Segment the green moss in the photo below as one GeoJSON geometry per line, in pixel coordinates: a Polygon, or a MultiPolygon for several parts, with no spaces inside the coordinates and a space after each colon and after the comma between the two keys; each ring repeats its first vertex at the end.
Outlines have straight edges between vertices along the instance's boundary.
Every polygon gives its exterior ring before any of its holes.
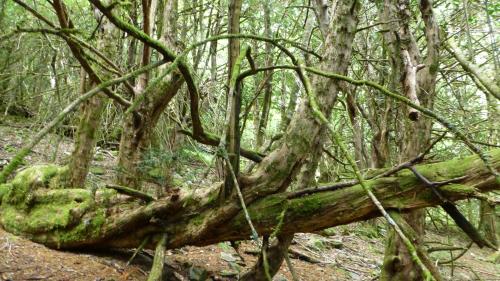
{"type": "Polygon", "coordinates": [[[12,187],[7,193],[5,197],[6,202],[13,204],[19,204],[23,203],[26,204],[27,199],[31,198],[30,194],[35,190],[39,188],[48,186],[50,180],[60,172],[60,167],[53,165],[36,165],[26,169],[22,171],[11,181],[12,187]]]}
{"type": "Polygon", "coordinates": [[[278,222],[271,235],[271,237],[276,237],[281,230],[283,226],[283,225],[287,210],[288,210],[289,204],[288,199],[287,201],[283,201],[282,209],[281,213],[277,216],[277,220],[278,222]]]}
{"type": "Polygon", "coordinates": [[[439,189],[445,193],[448,192],[453,194],[457,194],[470,195],[474,194],[474,192],[476,192],[475,188],[470,186],[458,184],[450,184],[443,186],[439,189]]]}
{"type": "Polygon", "coordinates": [[[116,190],[112,189],[100,189],[98,193],[97,191],[95,198],[96,204],[106,206],[108,206],[111,201],[118,193],[116,190]]]}
{"type": "Polygon", "coordinates": [[[62,244],[67,244],[85,240],[98,237],[100,233],[102,227],[106,221],[105,213],[104,209],[97,209],[93,214],[92,218],[85,218],[77,225],[68,230],[68,229],[59,230],[55,232],[57,236],[57,240],[62,244]]]}
{"type": "Polygon", "coordinates": [[[200,215],[197,216],[191,219],[192,224],[196,226],[201,226],[203,223],[205,219],[205,216],[200,214],[200,215]]]}
{"type": "Polygon", "coordinates": [[[208,195],[207,204],[210,204],[214,202],[218,199],[219,195],[219,192],[213,192],[208,195]]]}
{"type": "Polygon", "coordinates": [[[5,194],[7,194],[8,191],[12,188],[12,184],[8,183],[9,184],[0,184],[0,204],[1,206],[2,199],[5,194]]]}
{"type": "Polygon", "coordinates": [[[30,152],[30,149],[29,149],[24,148],[19,151],[19,153],[14,156],[7,166],[6,165],[0,173],[0,183],[5,183],[10,174],[15,171],[15,169],[23,163],[23,160],[26,155],[30,152]]]}
{"type": "MultiPolygon", "coordinates": [[[[8,184],[0,185],[0,193],[3,201],[0,207],[0,223],[7,231],[32,238],[36,241],[57,241],[62,244],[81,241],[97,236],[100,232],[101,227],[105,222],[105,209],[97,209],[90,191],[83,189],[52,189],[51,186],[58,187],[61,179],[68,172],[67,167],[60,167],[53,165],[39,165],[28,168],[21,172],[8,184]]],[[[106,196],[117,193],[110,190],[106,196]]]]}
{"type": "Polygon", "coordinates": [[[94,205],[89,191],[83,190],[73,190],[79,194],[74,194],[68,195],[62,192],[42,197],[40,200],[36,199],[36,204],[30,208],[25,208],[22,206],[10,204],[2,204],[0,208],[1,217],[0,222],[7,230],[12,230],[16,233],[33,233],[48,232],[56,229],[65,228],[77,224],[81,216],[86,212],[94,205]]]}
{"type": "Polygon", "coordinates": [[[322,202],[325,198],[323,197],[321,193],[317,194],[314,194],[314,195],[303,198],[300,200],[292,200],[290,203],[290,209],[295,210],[298,212],[300,212],[301,216],[314,215],[317,211],[317,210],[322,208],[322,202]]]}
{"type": "Polygon", "coordinates": [[[95,175],[104,175],[105,173],[105,169],[101,167],[94,166],[90,168],[90,172],[95,175]]]}
{"type": "Polygon", "coordinates": [[[69,167],[67,166],[61,166],[63,167],[59,167],[59,169],[56,175],[51,178],[49,183],[48,188],[53,189],[58,189],[67,188],[66,184],[68,180],[69,174],[69,167]]]}

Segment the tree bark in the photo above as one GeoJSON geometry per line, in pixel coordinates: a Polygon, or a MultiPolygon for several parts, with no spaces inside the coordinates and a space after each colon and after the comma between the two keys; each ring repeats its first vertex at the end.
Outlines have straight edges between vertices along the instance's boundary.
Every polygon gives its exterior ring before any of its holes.
{"type": "MultiPolygon", "coordinates": [[[[268,273],[272,278],[278,272],[285,257],[288,252],[288,248],[290,244],[293,239],[293,234],[288,234],[283,236],[279,236],[272,241],[271,245],[265,249],[266,253],[266,260],[268,268],[268,273]]],[[[266,273],[264,263],[264,258],[261,253],[255,265],[248,271],[243,274],[240,279],[242,281],[260,281],[268,279],[266,273]]]]}
{"type": "MultiPolygon", "coordinates": [[[[256,147],[259,148],[263,145],[265,138],[265,133],[268,123],[271,105],[272,95],[272,83],[273,71],[272,70],[264,72],[264,97],[262,103],[262,108],[261,115],[259,119],[259,123],[256,138],[256,147]]],[[[269,2],[263,2],[264,18],[264,28],[265,36],[272,39],[271,26],[271,19],[270,15],[271,11],[269,2]]],[[[265,52],[266,56],[265,61],[265,67],[271,66],[273,62],[272,51],[272,46],[269,42],[265,42],[265,52]]]]}
{"type": "MultiPolygon", "coordinates": [[[[70,159],[69,166],[70,172],[68,180],[68,185],[72,187],[84,187],[86,178],[94,155],[94,149],[96,145],[96,135],[101,122],[101,116],[105,103],[102,97],[98,96],[94,96],[82,105],[80,115],[81,115],[75,138],[74,150],[73,151],[70,159]]],[[[93,88],[93,83],[88,86],[84,86],[82,93],[85,93],[89,89],[93,88]]],[[[82,83],[87,84],[88,82],[86,78],[82,78],[82,83]]]]}
{"type": "MultiPolygon", "coordinates": [[[[118,164],[119,170],[117,179],[119,184],[134,187],[140,186],[141,181],[140,170],[140,165],[144,151],[150,146],[153,132],[163,111],[178,92],[184,80],[177,74],[173,74],[166,77],[161,77],[153,79],[150,83],[157,83],[152,90],[147,91],[146,88],[150,80],[149,75],[143,75],[139,77],[136,88],[138,92],[136,99],[142,98],[142,100],[134,113],[126,114],[123,123],[123,130],[120,141],[120,146],[118,158],[118,164]]],[[[176,7],[174,1],[169,1],[163,6],[162,17],[162,32],[160,41],[171,48],[176,50],[175,43],[175,26],[172,25],[172,19],[174,16],[176,7]]],[[[152,1],[143,0],[145,19],[150,22],[144,25],[144,32],[149,35],[152,31],[151,27],[154,19],[154,11],[157,5],[155,0],[152,1]]],[[[148,64],[151,58],[150,47],[144,44],[144,53],[142,59],[142,65],[148,64]]],[[[161,66],[160,71],[165,70],[165,66],[161,66]]]]}
{"type": "MultiPolygon", "coordinates": [[[[277,273],[288,252],[288,248],[294,237],[294,233],[282,234],[279,231],[276,239],[274,239],[268,247],[263,247],[263,248],[258,260],[253,267],[242,276],[241,280],[249,281],[254,280],[265,280],[267,272],[272,277],[277,273]],[[264,262],[268,262],[266,270],[264,262]],[[266,257],[264,257],[264,252],[265,250],[266,257]]],[[[315,178],[315,174],[323,150],[321,145],[316,145],[313,150],[309,158],[308,158],[303,166],[295,184],[294,190],[302,190],[312,185],[316,185],[315,178]]]]}

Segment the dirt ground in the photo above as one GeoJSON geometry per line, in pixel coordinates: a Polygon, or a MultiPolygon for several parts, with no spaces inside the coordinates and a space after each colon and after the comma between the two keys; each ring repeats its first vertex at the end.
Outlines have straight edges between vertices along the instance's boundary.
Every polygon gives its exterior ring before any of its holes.
{"type": "MultiPolygon", "coordinates": [[[[72,252],[53,250],[20,237],[15,236],[0,229],[0,280],[83,280],[105,281],[146,280],[152,260],[152,252],[138,255],[130,265],[125,264],[134,252],[130,250],[98,252],[72,252]]],[[[354,235],[342,235],[326,238],[312,234],[298,234],[291,248],[291,262],[300,280],[306,281],[337,280],[377,280],[383,256],[384,240],[354,235]],[[324,248],[318,250],[316,241],[322,241],[324,248]],[[334,245],[340,249],[328,247],[332,240],[334,245]]],[[[243,272],[254,263],[258,249],[252,242],[245,242],[238,249],[245,261],[241,261],[235,251],[226,243],[204,247],[189,247],[168,251],[165,262],[169,265],[169,270],[175,269],[177,280],[197,280],[202,273],[206,274],[210,280],[237,280],[238,272],[243,272]]],[[[486,259],[493,252],[472,247],[463,257],[454,263],[454,272],[452,277],[448,265],[440,270],[451,280],[500,280],[500,267],[486,259]]],[[[285,262],[273,280],[281,281],[293,279],[285,262]]]]}
{"type": "MultiPolygon", "coordinates": [[[[132,250],[114,250],[95,252],[72,252],[53,250],[6,232],[0,228],[0,280],[116,280],[146,280],[152,260],[152,252],[145,252],[138,255],[131,264],[127,266],[127,261],[133,254],[132,250]]],[[[372,223],[359,223],[335,228],[329,236],[322,236],[315,234],[297,234],[291,247],[290,256],[292,266],[301,281],[342,280],[377,280],[383,260],[384,244],[384,227],[375,228],[372,223]]],[[[170,273],[175,272],[175,280],[204,280],[201,276],[208,276],[208,280],[237,280],[238,274],[251,267],[257,256],[258,246],[251,242],[243,242],[238,249],[243,260],[227,242],[205,247],[188,247],[168,251],[165,262],[170,273]]],[[[500,265],[490,261],[494,251],[473,246],[457,261],[440,266],[440,270],[448,280],[500,280],[500,265]]],[[[22,123],[0,122],[0,167],[9,160],[36,129],[22,123]]],[[[25,162],[30,164],[51,162],[58,136],[49,134],[34,150],[25,162]]],[[[424,239],[429,246],[445,244],[464,247],[466,243],[457,234],[450,237],[429,232],[424,239]]],[[[112,168],[115,158],[114,154],[104,150],[99,150],[92,167],[106,170],[112,168]]],[[[70,154],[72,145],[70,140],[63,138],[59,145],[57,156],[55,162],[64,163],[70,154]]],[[[279,272],[273,279],[277,281],[293,280],[289,268],[284,262],[279,272]]],[[[91,181],[105,181],[109,176],[96,171],[89,176],[91,181]]],[[[436,252],[431,255],[441,261],[449,259],[449,252],[436,252]]],[[[381,220],[377,225],[385,225],[381,220]]]]}

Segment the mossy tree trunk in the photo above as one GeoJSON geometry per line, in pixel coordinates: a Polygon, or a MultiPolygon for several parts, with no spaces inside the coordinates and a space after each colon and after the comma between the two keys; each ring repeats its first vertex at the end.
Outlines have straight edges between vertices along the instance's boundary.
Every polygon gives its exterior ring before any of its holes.
{"type": "MultiPolygon", "coordinates": [[[[226,108],[229,118],[224,125],[223,131],[227,129],[225,142],[229,163],[224,163],[225,171],[225,183],[224,187],[221,191],[220,198],[221,202],[230,197],[233,192],[235,186],[231,174],[233,173],[238,177],[240,170],[240,143],[241,139],[240,132],[240,116],[242,97],[241,83],[237,82],[233,84],[233,81],[236,81],[236,77],[239,73],[238,59],[241,51],[240,38],[232,38],[229,40],[228,53],[228,67],[226,108]]],[[[240,33],[240,20],[242,5],[242,0],[230,0],[228,7],[228,33],[232,34],[236,34],[240,33]]]]}
{"type": "MultiPolygon", "coordinates": [[[[80,112],[80,119],[75,138],[74,148],[69,162],[70,172],[68,176],[68,185],[74,187],[83,187],[94,155],[94,150],[96,143],[96,135],[100,126],[102,112],[105,105],[105,101],[101,96],[96,96],[91,98],[82,105],[80,112]]],[[[87,78],[83,78],[82,83],[86,84],[87,78]]],[[[84,89],[90,89],[93,85],[92,83],[90,87],[84,87],[84,89]]]]}
{"type": "MultiPolygon", "coordinates": [[[[196,193],[180,190],[160,199],[146,203],[138,199],[131,202],[129,198],[117,197],[115,191],[110,189],[98,190],[94,197],[90,190],[73,188],[61,189],[60,179],[68,169],[51,165],[47,166],[34,166],[21,172],[9,183],[0,185],[0,224],[8,231],[54,248],[97,247],[117,247],[126,248],[137,247],[146,237],[168,232],[168,248],[176,248],[188,245],[207,245],[223,241],[244,240],[250,236],[250,230],[240,207],[235,213],[228,206],[239,204],[237,200],[228,201],[225,205],[219,206],[216,199],[221,184],[201,189],[196,193]]],[[[361,186],[356,185],[339,190],[298,196],[293,193],[281,193],[260,197],[247,207],[259,235],[270,235],[282,219],[281,236],[298,232],[311,232],[334,226],[369,219],[380,215],[361,186]]],[[[474,196],[478,192],[500,189],[500,185],[476,155],[438,163],[416,166],[417,170],[430,180],[437,181],[466,176],[458,182],[440,187],[442,194],[452,201],[474,196]]],[[[368,181],[375,194],[386,208],[403,212],[436,205],[441,203],[430,188],[426,187],[407,169],[393,176],[368,181]]],[[[500,149],[491,152],[493,167],[500,168],[500,149]]],[[[254,195],[246,190],[243,195],[248,199],[254,195]]],[[[151,241],[150,247],[154,247],[156,241],[151,241]]]]}
{"type": "MultiPolygon", "coordinates": [[[[256,135],[256,147],[259,148],[263,145],[265,140],[266,134],[265,134],[268,123],[271,105],[272,95],[272,86],[273,70],[264,72],[264,97],[262,101],[262,108],[256,135]]],[[[271,31],[271,8],[269,2],[263,2],[264,18],[264,32],[266,37],[271,38],[273,37],[271,31]]],[[[265,51],[266,55],[265,62],[265,66],[268,67],[273,64],[272,48],[272,44],[265,42],[265,51]]]]}
{"type": "Polygon", "coordinates": [[[118,183],[124,185],[132,187],[136,187],[140,186],[141,179],[140,172],[140,164],[142,160],[143,152],[150,147],[153,132],[162,113],[172,99],[178,92],[183,82],[182,78],[178,74],[165,79],[165,81],[158,88],[154,90],[145,97],[136,114],[131,113],[125,116],[123,123],[123,130],[120,142],[118,160],[118,183]]]}
{"type": "MultiPolygon", "coordinates": [[[[486,240],[492,243],[492,245],[499,247],[500,245],[500,228],[498,224],[500,223],[500,216],[497,212],[496,206],[490,202],[486,200],[481,200],[480,205],[480,224],[482,233],[483,233],[486,240]]],[[[488,118],[491,122],[488,135],[488,142],[493,143],[498,143],[500,134],[500,128],[494,124],[499,124],[500,120],[500,114],[499,109],[500,101],[496,99],[490,95],[485,93],[485,97],[487,102],[488,114],[488,118]]],[[[495,64],[495,70],[497,70],[497,64],[495,64]]]]}
{"type": "MultiPolygon", "coordinates": [[[[358,14],[360,3],[356,0],[350,0],[338,5],[334,12],[335,16],[323,18],[323,20],[331,21],[330,26],[334,27],[330,30],[325,30],[325,37],[324,59],[319,68],[324,70],[342,74],[346,74],[349,66],[352,50],[352,43],[354,39],[358,22],[358,14]]],[[[297,189],[302,189],[314,182],[316,170],[323,151],[323,145],[326,138],[326,131],[324,126],[319,127],[315,126],[315,137],[310,145],[309,153],[305,154],[296,169],[301,168],[295,185],[297,189]]],[[[339,81],[324,78],[315,77],[314,83],[314,87],[319,97],[323,98],[322,110],[326,112],[326,117],[330,115],[331,109],[336,102],[338,93],[341,88],[339,81]]],[[[292,241],[294,232],[279,235],[271,244],[268,251],[269,255],[269,262],[268,273],[272,276],[277,272],[283,261],[289,245],[292,241]]],[[[308,124],[296,120],[301,120],[305,118],[310,118],[313,116],[309,113],[310,107],[309,102],[303,102],[294,119],[289,127],[307,135],[308,124]]],[[[266,276],[263,253],[262,252],[255,266],[243,276],[243,280],[262,280],[266,276]]],[[[325,8],[321,5],[318,9],[325,8]]],[[[322,3],[316,3],[318,6],[322,3]]]]}

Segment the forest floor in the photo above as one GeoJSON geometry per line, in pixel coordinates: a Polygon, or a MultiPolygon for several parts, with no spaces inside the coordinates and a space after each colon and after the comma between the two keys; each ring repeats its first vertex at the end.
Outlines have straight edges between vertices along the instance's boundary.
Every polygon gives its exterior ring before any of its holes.
{"type": "MultiPolygon", "coordinates": [[[[0,228],[0,280],[146,280],[152,260],[152,252],[147,251],[137,256],[131,264],[127,266],[127,261],[134,251],[78,252],[57,251],[6,232],[0,228]]],[[[308,234],[297,234],[293,242],[289,253],[292,266],[301,281],[340,280],[377,280],[383,260],[385,227],[382,220],[377,219],[372,221],[337,227],[328,231],[328,235],[308,234]]],[[[257,257],[258,247],[251,242],[242,242],[239,248],[240,256],[227,242],[205,247],[189,247],[168,251],[165,261],[171,269],[175,269],[177,280],[205,280],[202,276],[209,276],[209,280],[236,280],[238,272],[243,272],[253,264],[257,257]]],[[[473,246],[462,257],[452,263],[440,265],[441,272],[450,280],[500,280],[500,265],[490,261],[494,251],[473,246]]],[[[0,168],[26,143],[37,129],[17,120],[0,119],[0,168]]],[[[65,163],[71,151],[72,145],[69,138],[60,139],[57,135],[48,135],[24,161],[30,164],[52,162],[53,155],[57,152],[56,163],[65,163]],[[57,142],[59,147],[55,149],[57,142]]],[[[90,181],[110,180],[105,170],[111,170],[114,165],[115,153],[102,149],[98,152],[91,171],[90,181]]],[[[447,236],[429,228],[424,240],[429,247],[448,245],[466,247],[466,239],[457,232],[447,236]]],[[[292,280],[290,270],[284,262],[274,280],[292,280]]],[[[441,261],[446,261],[451,257],[448,251],[432,252],[432,257],[441,261]]],[[[455,251],[456,256],[461,251],[455,251]]]]}

